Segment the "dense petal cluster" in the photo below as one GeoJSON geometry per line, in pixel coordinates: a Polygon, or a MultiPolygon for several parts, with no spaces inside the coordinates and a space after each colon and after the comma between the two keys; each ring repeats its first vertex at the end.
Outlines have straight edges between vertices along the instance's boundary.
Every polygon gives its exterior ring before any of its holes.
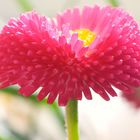
{"type": "Polygon", "coordinates": [[[128,103],[132,104],[135,108],[139,109],[140,107],[140,88],[135,88],[137,89],[134,89],[133,93],[128,94],[128,93],[123,92],[122,95],[122,96],[128,103]]]}
{"type": "Polygon", "coordinates": [[[66,105],[68,101],[73,99],[78,100],[82,100],[82,94],[84,94],[87,99],[92,99],[91,91],[90,88],[106,100],[109,100],[109,95],[116,96],[116,92],[114,91],[113,86],[125,92],[130,91],[132,87],[138,87],[140,84],[140,31],[137,24],[130,15],[119,8],[103,7],[93,6],[95,7],[84,7],[81,11],[77,8],[65,11],[64,13],[58,14],[56,18],[52,19],[48,19],[47,17],[38,15],[36,12],[31,12],[23,14],[17,19],[12,18],[3,28],[0,34],[0,89],[12,85],[17,84],[20,86],[19,93],[25,96],[31,96],[36,90],[40,88],[37,98],[41,100],[46,97],[48,98],[47,102],[51,104],[57,97],[59,105],[66,105]],[[84,34],[86,31],[87,35],[84,34]]]}

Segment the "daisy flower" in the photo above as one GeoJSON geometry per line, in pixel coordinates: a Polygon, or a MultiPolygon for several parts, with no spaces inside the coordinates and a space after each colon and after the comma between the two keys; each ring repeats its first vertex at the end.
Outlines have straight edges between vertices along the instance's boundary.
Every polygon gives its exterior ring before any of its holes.
{"type": "Polygon", "coordinates": [[[38,88],[40,90],[37,96],[38,100],[42,100],[46,97],[49,104],[53,103],[57,97],[59,105],[66,105],[69,100],[81,100],[83,95],[90,100],[92,99],[91,88],[105,100],[109,100],[110,96],[115,96],[117,95],[113,88],[115,87],[122,91],[127,92],[131,91],[132,87],[136,87],[140,86],[140,30],[135,20],[126,12],[119,8],[103,7],[96,6],[92,7],[85,6],[82,10],[76,8],[67,10],[63,13],[58,14],[55,18],[51,19],[44,16],[41,16],[34,11],[22,14],[18,19],[13,18],[9,20],[8,24],[4,26],[0,33],[0,88],[4,88],[11,85],[17,84],[20,86],[19,93],[25,96],[31,96],[38,88]]]}

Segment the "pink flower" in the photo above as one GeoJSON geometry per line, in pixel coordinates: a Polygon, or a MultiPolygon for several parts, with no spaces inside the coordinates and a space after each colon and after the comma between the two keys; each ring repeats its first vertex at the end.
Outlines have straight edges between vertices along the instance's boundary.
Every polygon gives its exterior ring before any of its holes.
{"type": "Polygon", "coordinates": [[[128,103],[132,104],[134,107],[139,108],[140,108],[140,88],[136,88],[135,90],[134,88],[134,93],[128,93],[130,94],[123,92],[122,94],[122,98],[123,96],[125,100],[129,102],[128,103]]]}
{"type": "Polygon", "coordinates": [[[82,94],[84,94],[87,99],[92,99],[90,88],[91,88],[99,95],[106,100],[110,99],[109,95],[116,96],[116,93],[112,86],[126,92],[130,91],[132,87],[138,87],[140,84],[140,31],[137,24],[134,19],[121,9],[119,8],[104,7],[102,8],[96,6],[94,7],[84,7],[81,11],[77,8],[70,10],[66,10],[63,14],[58,14],[55,19],[49,19],[43,16],[39,16],[37,13],[33,12],[23,14],[17,19],[12,18],[4,27],[0,34],[0,63],[1,61],[0,70],[0,89],[12,85],[17,84],[21,87],[19,93],[25,96],[31,96],[39,87],[41,89],[37,96],[38,100],[43,100],[47,95],[49,104],[53,103],[57,96],[59,105],[66,105],[68,101],[73,99],[78,100],[82,100],[82,94]]]}

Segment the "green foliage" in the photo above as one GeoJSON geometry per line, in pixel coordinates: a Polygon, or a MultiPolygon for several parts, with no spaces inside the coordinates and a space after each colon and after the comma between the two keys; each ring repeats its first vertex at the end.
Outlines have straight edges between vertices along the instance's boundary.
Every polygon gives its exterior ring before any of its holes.
{"type": "Polygon", "coordinates": [[[19,5],[23,11],[29,11],[33,10],[32,6],[29,2],[29,0],[16,0],[19,5]]]}
{"type": "Polygon", "coordinates": [[[108,1],[111,5],[115,7],[119,6],[119,2],[116,0],[108,0],[108,1]]]}
{"type": "Polygon", "coordinates": [[[13,140],[10,138],[5,138],[0,136],[0,140],[13,140]]]}

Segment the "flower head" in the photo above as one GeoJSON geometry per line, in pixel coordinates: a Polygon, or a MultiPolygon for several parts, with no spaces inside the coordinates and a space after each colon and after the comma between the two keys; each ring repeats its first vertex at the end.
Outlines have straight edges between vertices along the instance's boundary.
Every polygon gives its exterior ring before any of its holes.
{"type": "Polygon", "coordinates": [[[123,91],[130,91],[132,87],[136,87],[140,85],[140,31],[137,24],[130,15],[119,8],[104,7],[102,8],[97,6],[93,7],[84,7],[81,11],[77,8],[66,10],[63,14],[58,14],[55,19],[49,19],[46,17],[38,15],[36,12],[31,12],[23,14],[17,19],[12,18],[7,25],[5,25],[0,33],[0,88],[6,87],[17,83],[20,87],[19,93],[25,96],[29,96],[35,92],[38,88],[42,88],[36,97],[40,100],[44,99],[47,95],[48,99],[48,103],[52,103],[58,96],[58,101],[59,105],[66,105],[68,101],[73,99],[78,100],[82,100],[82,94],[84,94],[87,99],[92,99],[90,88],[91,88],[98,94],[106,100],[110,100],[109,95],[116,96],[116,93],[112,87],[113,86],[123,91]]]}

